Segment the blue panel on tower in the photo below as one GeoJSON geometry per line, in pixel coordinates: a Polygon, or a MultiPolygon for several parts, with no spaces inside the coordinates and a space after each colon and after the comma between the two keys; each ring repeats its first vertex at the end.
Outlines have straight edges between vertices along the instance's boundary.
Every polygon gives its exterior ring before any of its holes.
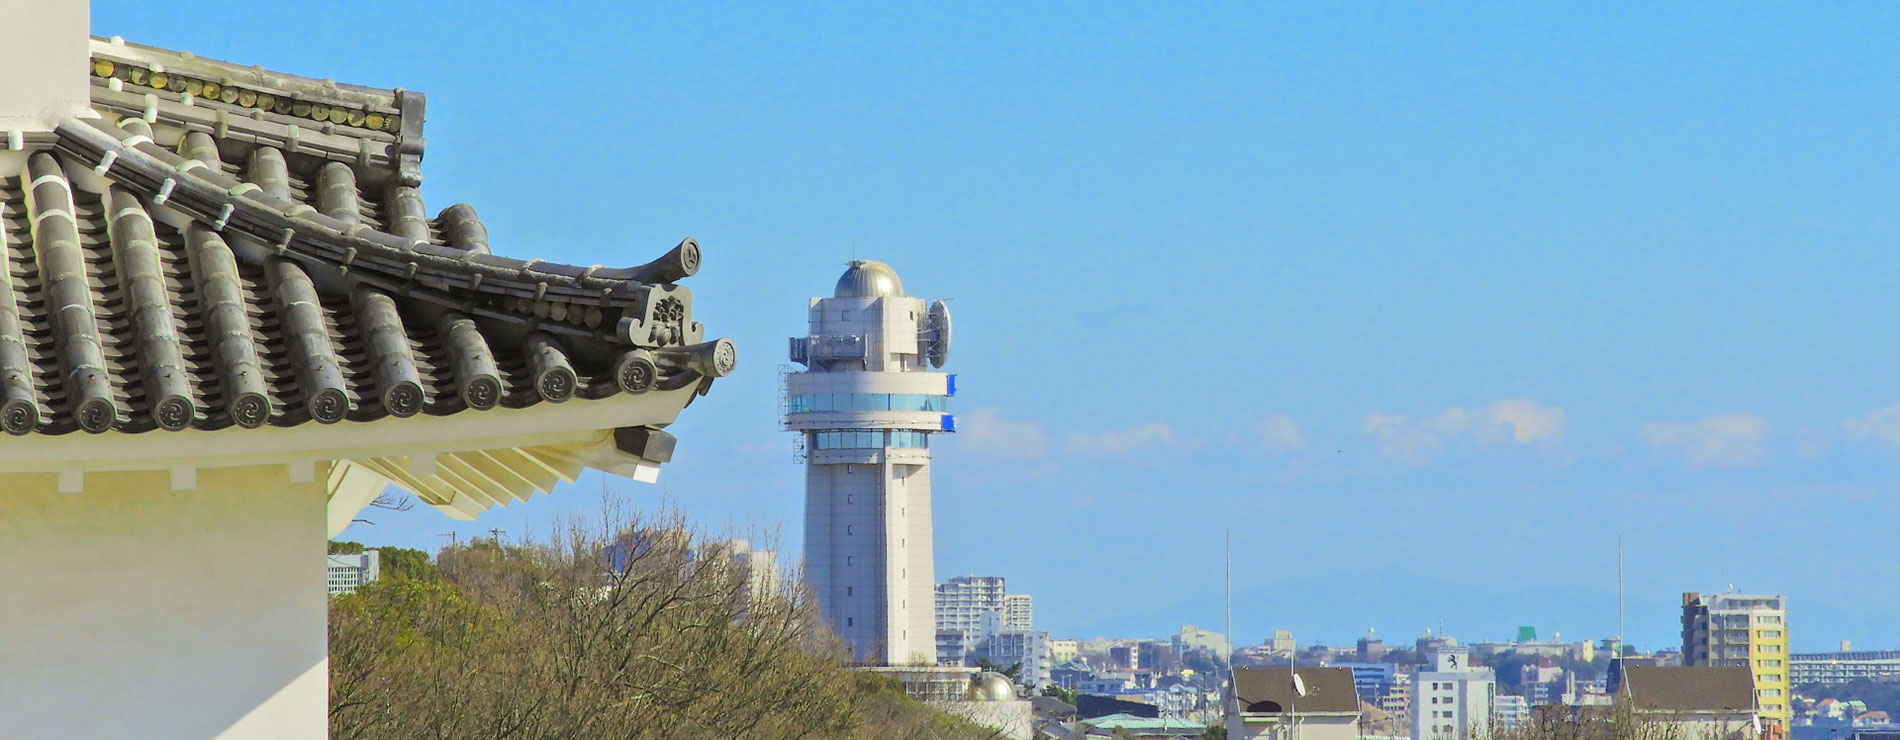
{"type": "Polygon", "coordinates": [[[953,374],[949,374],[947,377],[947,396],[952,397],[956,396],[957,375],[953,374]]]}
{"type": "Polygon", "coordinates": [[[955,432],[955,417],[951,414],[945,414],[941,416],[941,431],[955,432]]]}

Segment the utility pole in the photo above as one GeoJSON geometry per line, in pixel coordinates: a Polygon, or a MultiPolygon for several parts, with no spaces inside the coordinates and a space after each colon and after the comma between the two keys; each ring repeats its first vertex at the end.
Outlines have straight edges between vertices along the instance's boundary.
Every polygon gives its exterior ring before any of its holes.
{"type": "Polygon", "coordinates": [[[1225,534],[1226,604],[1226,632],[1224,636],[1226,643],[1224,651],[1226,666],[1229,670],[1230,683],[1233,678],[1233,667],[1232,660],[1234,633],[1232,627],[1232,569],[1231,546],[1231,529],[1227,529],[1225,534]]]}
{"type": "Polygon", "coordinates": [[[497,544],[500,543],[502,534],[504,534],[505,530],[498,528],[491,528],[489,531],[492,537],[497,544]]]}
{"type": "MultiPolygon", "coordinates": [[[[1232,624],[1232,568],[1231,545],[1231,528],[1225,530],[1225,578],[1226,616],[1225,633],[1223,638],[1226,642],[1223,651],[1225,666],[1228,670],[1228,677],[1226,693],[1232,695],[1234,704],[1231,711],[1238,712],[1238,697],[1233,665],[1234,639],[1232,624]]],[[[1223,715],[1230,711],[1224,696],[1222,706],[1223,715]]]]}
{"type": "Polygon", "coordinates": [[[450,531],[452,532],[440,533],[436,534],[438,538],[445,537],[449,538],[451,542],[451,547],[455,547],[459,544],[458,537],[456,532],[450,531]]]}

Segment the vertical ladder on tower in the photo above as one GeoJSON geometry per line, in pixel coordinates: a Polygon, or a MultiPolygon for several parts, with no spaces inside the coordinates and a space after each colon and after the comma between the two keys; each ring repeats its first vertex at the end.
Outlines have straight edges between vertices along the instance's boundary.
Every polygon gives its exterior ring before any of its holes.
{"type": "MultiPolygon", "coordinates": [[[[788,378],[794,371],[790,365],[780,364],[778,370],[777,405],[781,430],[792,431],[789,421],[790,405],[790,398],[788,378]]],[[[806,434],[799,432],[794,435],[793,444],[793,457],[796,464],[804,464],[807,458],[806,441],[806,434]]]]}
{"type": "Polygon", "coordinates": [[[794,371],[788,364],[778,364],[777,369],[778,380],[777,387],[777,409],[781,430],[790,430],[789,419],[789,400],[788,377],[794,371]]]}

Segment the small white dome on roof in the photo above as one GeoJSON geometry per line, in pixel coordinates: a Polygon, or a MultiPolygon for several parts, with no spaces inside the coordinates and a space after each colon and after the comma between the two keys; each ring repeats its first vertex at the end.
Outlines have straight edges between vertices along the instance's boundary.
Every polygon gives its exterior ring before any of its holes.
{"type": "Polygon", "coordinates": [[[984,672],[974,676],[966,698],[970,701],[1012,701],[1017,699],[1014,687],[1008,678],[996,672],[984,672]]]}
{"type": "Polygon", "coordinates": [[[900,296],[904,295],[902,283],[895,271],[884,263],[873,260],[853,260],[848,263],[848,268],[837,282],[834,294],[837,298],[900,296]]]}

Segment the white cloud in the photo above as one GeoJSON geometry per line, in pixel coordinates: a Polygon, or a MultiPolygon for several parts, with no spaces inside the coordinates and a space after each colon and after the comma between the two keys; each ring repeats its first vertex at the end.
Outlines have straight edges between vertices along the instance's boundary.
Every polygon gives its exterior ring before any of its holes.
{"type": "Polygon", "coordinates": [[[994,405],[977,408],[958,417],[958,449],[975,456],[1002,459],[1034,459],[1042,457],[1045,451],[1045,436],[1039,424],[1033,421],[1020,421],[1005,418],[994,405]]]}
{"type": "Polygon", "coordinates": [[[1273,454],[1301,451],[1307,448],[1307,443],[1300,429],[1288,416],[1282,413],[1274,413],[1256,422],[1255,427],[1260,448],[1264,453],[1273,454]]]}
{"type": "MultiPolygon", "coordinates": [[[[1542,442],[1558,442],[1562,441],[1566,417],[1562,408],[1554,406],[1542,406],[1528,399],[1507,399],[1493,402],[1485,411],[1486,422],[1481,429],[1488,431],[1499,431],[1508,426],[1512,440],[1521,444],[1532,444],[1542,442]]],[[[1480,436],[1480,443],[1486,443],[1485,437],[1480,436]]]]}
{"type": "Polygon", "coordinates": [[[1419,419],[1376,412],[1365,417],[1361,430],[1377,443],[1382,455],[1395,460],[1410,462],[1421,462],[1436,454],[1448,443],[1457,438],[1468,437],[1482,447],[1497,443],[1513,443],[1527,445],[1546,445],[1562,442],[1566,417],[1562,407],[1541,405],[1530,399],[1500,399],[1472,412],[1455,406],[1433,417],[1419,419]]]}
{"type": "Polygon", "coordinates": [[[1900,404],[1894,404],[1878,410],[1859,418],[1846,420],[1843,424],[1849,435],[1857,439],[1865,439],[1874,438],[1900,445],[1900,404]]]}
{"type": "Polygon", "coordinates": [[[1403,415],[1389,415],[1376,412],[1365,417],[1362,431],[1375,440],[1382,455],[1391,459],[1409,462],[1421,462],[1438,452],[1443,446],[1442,438],[1434,429],[1434,420],[1415,421],[1403,415]]]}
{"type": "Polygon", "coordinates": [[[1713,416],[1687,423],[1650,423],[1643,426],[1642,437],[1653,447],[1680,453],[1689,464],[1705,466],[1736,466],[1758,462],[1767,456],[1762,443],[1771,425],[1755,414],[1738,413],[1713,416]]]}
{"type": "Polygon", "coordinates": [[[1095,433],[1075,433],[1068,437],[1065,450],[1071,454],[1112,454],[1125,452],[1141,447],[1157,447],[1172,446],[1176,440],[1174,430],[1168,425],[1156,422],[1124,430],[1105,430],[1095,433]]]}

